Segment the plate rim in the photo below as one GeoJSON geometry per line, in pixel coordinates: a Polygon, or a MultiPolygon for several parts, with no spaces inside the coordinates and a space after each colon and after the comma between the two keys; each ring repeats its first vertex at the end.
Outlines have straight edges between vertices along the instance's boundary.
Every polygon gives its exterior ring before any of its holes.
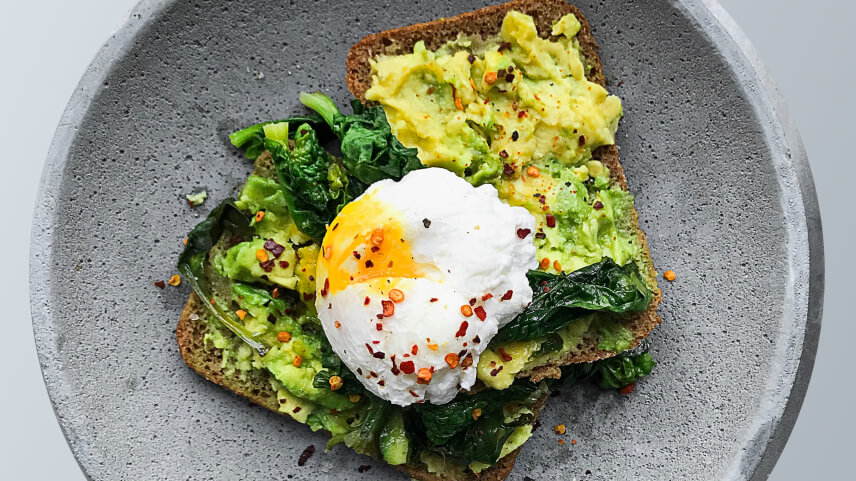
{"type": "MultiPolygon", "coordinates": [[[[766,135],[779,141],[779,153],[786,156],[785,169],[796,180],[804,215],[797,218],[805,223],[805,239],[801,239],[809,255],[806,276],[808,287],[805,319],[798,319],[787,340],[802,344],[800,350],[790,349],[783,353],[786,358],[795,356],[796,364],[789,382],[790,388],[769,393],[784,400],[784,404],[774,402],[765,412],[768,423],[756,424],[743,449],[743,458],[734,461],[724,478],[738,480],[765,480],[772,471],[791,433],[806,395],[818,347],[824,298],[824,251],[820,209],[807,155],[795,123],[789,113],[784,98],[748,38],[717,0],[678,0],[675,4],[708,38],[741,81],[741,85],[752,84],[758,88],[747,100],[755,107],[759,122],[767,119],[770,123],[766,135]]],[[[131,9],[127,18],[102,46],[81,77],[62,115],[50,145],[40,180],[31,233],[29,285],[31,315],[40,368],[51,405],[67,444],[86,479],[92,479],[83,461],[73,428],[65,419],[59,398],[66,394],[61,378],[62,372],[51,349],[55,344],[50,304],[51,280],[48,275],[57,197],[69,150],[77,135],[77,128],[88,111],[103,82],[126,52],[133,47],[139,34],[156,22],[176,0],[142,0],[131,9]]],[[[782,182],[782,172],[777,171],[777,175],[782,182]]]]}

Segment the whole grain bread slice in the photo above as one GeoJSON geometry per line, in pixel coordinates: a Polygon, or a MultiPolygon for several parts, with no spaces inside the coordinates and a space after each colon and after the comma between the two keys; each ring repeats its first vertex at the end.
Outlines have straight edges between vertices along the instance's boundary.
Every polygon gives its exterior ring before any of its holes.
{"type": "MultiPolygon", "coordinates": [[[[366,36],[351,48],[347,60],[347,86],[354,96],[364,101],[366,92],[372,85],[372,69],[369,61],[380,56],[410,53],[417,41],[424,41],[427,49],[436,50],[462,34],[472,38],[480,37],[485,39],[497,36],[507,11],[515,10],[532,17],[541,37],[548,38],[552,29],[552,24],[566,14],[574,14],[581,23],[581,29],[577,37],[582,51],[589,67],[588,80],[606,86],[602,64],[598,55],[598,46],[592,34],[590,25],[578,8],[567,3],[563,0],[516,0],[503,4],[484,8],[452,17],[390,30],[366,36]]],[[[560,376],[559,366],[575,363],[587,362],[614,356],[615,352],[598,349],[597,336],[589,336],[578,349],[550,363],[519,374],[536,382],[544,378],[556,378],[560,376]]],[[[635,336],[631,347],[636,347],[661,321],[656,311],[662,295],[657,289],[646,311],[627,316],[621,321],[635,336]]],[[[626,179],[619,160],[618,149],[615,145],[598,147],[593,153],[593,157],[608,167],[614,180],[622,189],[627,190],[626,179]]],[[[638,225],[638,213],[634,210],[631,215],[648,268],[650,284],[655,285],[654,278],[656,274],[650,255],[645,235],[638,225]]]]}

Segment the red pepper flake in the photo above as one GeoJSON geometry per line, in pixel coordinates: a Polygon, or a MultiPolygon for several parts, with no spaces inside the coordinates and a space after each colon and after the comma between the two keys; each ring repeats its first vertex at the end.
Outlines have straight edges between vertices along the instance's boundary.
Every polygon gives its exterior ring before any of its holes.
{"type": "Polygon", "coordinates": [[[383,326],[382,323],[376,323],[376,329],[377,331],[381,331],[383,330],[383,326]]]}
{"type": "Polygon", "coordinates": [[[546,214],[546,226],[552,228],[556,226],[556,221],[555,217],[551,214],[546,214]]]}
{"type": "Polygon", "coordinates": [[[485,293],[481,298],[482,301],[486,301],[493,297],[494,296],[490,293],[485,293]]]}
{"type": "Polygon", "coordinates": [[[635,387],[635,383],[632,383],[628,385],[619,390],[620,393],[625,395],[629,394],[633,391],[635,387]]]}
{"type": "Polygon", "coordinates": [[[490,371],[490,375],[495,377],[498,373],[502,371],[504,366],[499,366],[499,367],[494,369],[490,371]]]}
{"type": "Polygon", "coordinates": [[[474,312],[478,318],[483,322],[486,318],[486,312],[483,306],[479,306],[474,309],[474,312]]]}
{"type": "Polygon", "coordinates": [[[537,239],[546,239],[546,234],[543,232],[539,232],[534,235],[534,237],[537,239]]]}
{"type": "Polygon", "coordinates": [[[473,311],[471,307],[470,306],[465,304],[461,306],[460,310],[462,314],[466,317],[470,317],[473,315],[473,311]]]}
{"type": "Polygon", "coordinates": [[[378,340],[372,340],[372,344],[376,345],[380,343],[380,341],[378,340]]]}
{"type": "Polygon", "coordinates": [[[409,393],[414,397],[418,397],[419,395],[415,392],[413,390],[409,390],[409,393]]]}
{"type": "Polygon", "coordinates": [[[595,203],[594,201],[593,207],[595,210],[599,210],[603,208],[604,206],[604,204],[600,201],[596,201],[595,203]]]}
{"type": "Polygon", "coordinates": [[[470,64],[473,64],[476,58],[474,54],[473,55],[472,53],[468,55],[467,59],[470,64]]]}
{"type": "Polygon", "coordinates": [[[367,295],[364,301],[364,305],[369,305],[370,303],[370,299],[367,295]]]}
{"type": "Polygon", "coordinates": [[[500,299],[504,301],[509,300],[512,298],[513,292],[512,290],[508,290],[500,299]]]}
{"type": "Polygon", "coordinates": [[[338,228],[339,224],[340,223],[337,223],[333,225],[332,230],[333,231],[334,231],[338,228]]]}
{"type": "Polygon", "coordinates": [[[508,73],[505,77],[506,82],[512,82],[514,79],[514,74],[512,73],[508,73]]]}
{"type": "Polygon", "coordinates": [[[516,232],[518,237],[521,239],[525,239],[531,232],[531,230],[529,229],[518,228],[516,232]]]}
{"type": "Polygon", "coordinates": [[[400,366],[401,371],[406,374],[412,374],[415,370],[415,366],[413,361],[408,360],[401,363],[400,366]]]}
{"type": "Polygon", "coordinates": [[[377,382],[378,385],[383,387],[384,385],[385,387],[385,381],[382,379],[377,382]]]}
{"type": "Polygon", "coordinates": [[[500,353],[501,359],[505,362],[511,361],[514,358],[506,352],[503,348],[499,348],[498,352],[500,353]]]}
{"type": "Polygon", "coordinates": [[[284,269],[288,268],[290,264],[288,261],[279,261],[279,266],[284,269]]]}
{"type": "Polygon", "coordinates": [[[284,252],[285,248],[281,245],[274,241],[274,239],[270,238],[264,243],[263,247],[267,250],[273,254],[274,258],[277,258],[284,252]]]}
{"type": "Polygon", "coordinates": [[[419,368],[417,375],[417,384],[429,384],[432,378],[432,372],[427,368],[419,368]]]}
{"type": "Polygon", "coordinates": [[[372,246],[370,250],[374,253],[378,252],[380,249],[380,247],[376,246],[372,246]]]}
{"type": "Polygon", "coordinates": [[[451,369],[455,369],[459,363],[459,355],[455,353],[449,353],[443,358],[451,369]]]}
{"type": "Polygon", "coordinates": [[[511,43],[506,41],[507,42],[503,42],[499,45],[498,50],[500,52],[507,49],[510,49],[512,45],[511,43]]]}
{"type": "Polygon", "coordinates": [[[465,336],[468,328],[468,322],[466,321],[462,321],[458,331],[457,331],[455,336],[456,338],[465,336]]]}
{"type": "Polygon", "coordinates": [[[307,302],[313,299],[314,299],[315,295],[314,293],[303,293],[303,297],[304,301],[308,301],[307,302]]]}
{"type": "Polygon", "coordinates": [[[473,343],[475,344],[479,344],[480,342],[480,338],[478,335],[473,338],[473,343]]]}
{"type": "Polygon", "coordinates": [[[341,323],[338,321],[334,321],[334,325],[337,329],[341,327],[341,323]]]}
{"type": "Polygon", "coordinates": [[[511,137],[512,141],[517,141],[519,137],[519,134],[517,130],[513,131],[511,137]]]}
{"type": "Polygon", "coordinates": [[[310,457],[315,453],[315,449],[314,445],[309,445],[301,454],[298,459],[298,466],[304,466],[310,457]]]}
{"type": "Polygon", "coordinates": [[[268,261],[262,262],[259,263],[260,267],[266,272],[271,272],[275,265],[275,261],[273,259],[269,259],[268,261]]]}
{"type": "Polygon", "coordinates": [[[272,290],[271,295],[273,299],[277,299],[280,295],[280,291],[279,291],[278,287],[277,287],[272,290]]]}
{"type": "Polygon", "coordinates": [[[373,371],[370,371],[369,375],[371,376],[369,377],[375,377],[375,378],[379,376],[373,371]]]}
{"type": "MultiPolygon", "coordinates": [[[[299,413],[302,409],[302,407],[298,406],[297,406],[291,411],[294,413],[299,413]]],[[[284,402],[287,400],[282,400],[284,404],[284,402]]]]}
{"type": "Polygon", "coordinates": [[[424,228],[430,228],[431,222],[429,219],[426,218],[422,220],[424,228]]]}
{"type": "Polygon", "coordinates": [[[584,135],[580,135],[580,136],[578,140],[578,145],[580,146],[584,146],[586,142],[584,135]]]}
{"type": "Polygon", "coordinates": [[[384,237],[384,232],[383,228],[377,228],[372,231],[370,237],[370,241],[373,246],[379,247],[383,243],[384,237]]]}
{"type": "Polygon", "coordinates": [[[365,267],[368,268],[372,268],[374,265],[372,261],[373,260],[367,260],[365,263],[365,267]]]}
{"type": "Polygon", "coordinates": [[[463,360],[461,363],[462,368],[466,369],[466,368],[470,367],[473,363],[473,359],[472,354],[467,354],[467,355],[463,360]]]}
{"type": "Polygon", "coordinates": [[[474,306],[477,301],[477,298],[473,297],[475,298],[471,298],[468,302],[470,306],[474,306]]]}
{"type": "Polygon", "coordinates": [[[514,174],[515,170],[513,166],[507,163],[503,163],[503,174],[510,177],[514,174]]]}
{"type": "Polygon", "coordinates": [[[154,284],[155,286],[161,289],[165,289],[166,284],[165,283],[163,280],[157,280],[159,281],[155,281],[154,284]]]}
{"type": "Polygon", "coordinates": [[[370,355],[373,355],[374,353],[374,351],[372,347],[367,343],[365,343],[365,345],[367,348],[370,355]]]}
{"type": "Polygon", "coordinates": [[[518,112],[518,119],[521,119],[527,115],[526,112],[527,111],[522,110],[518,112]]]}
{"type": "Polygon", "coordinates": [[[418,345],[414,344],[411,349],[412,356],[413,355],[417,355],[418,351],[418,345]]]}
{"type": "Polygon", "coordinates": [[[383,316],[385,317],[389,317],[393,316],[395,308],[393,302],[391,301],[386,300],[382,300],[383,312],[383,316]]]}
{"type": "Polygon", "coordinates": [[[359,252],[355,250],[353,253],[352,253],[355,259],[360,260],[361,256],[359,252]]]}
{"type": "Polygon", "coordinates": [[[505,150],[501,150],[499,153],[499,156],[504,159],[506,159],[508,158],[508,154],[505,150]]]}
{"type": "Polygon", "coordinates": [[[384,359],[385,357],[385,353],[380,351],[373,353],[373,357],[379,359],[384,359]]]}
{"type": "Polygon", "coordinates": [[[329,278],[325,278],[324,284],[322,289],[321,289],[320,293],[322,297],[326,297],[329,291],[329,278]]]}
{"type": "Polygon", "coordinates": [[[431,298],[430,297],[429,302],[434,303],[432,302],[437,302],[438,300],[438,298],[431,298]]]}

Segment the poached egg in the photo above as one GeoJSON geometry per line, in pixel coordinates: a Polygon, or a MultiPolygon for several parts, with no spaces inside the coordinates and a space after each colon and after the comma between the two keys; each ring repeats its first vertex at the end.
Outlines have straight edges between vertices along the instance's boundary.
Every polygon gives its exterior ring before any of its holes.
{"type": "Polygon", "coordinates": [[[427,401],[440,405],[453,399],[460,389],[469,389],[475,383],[478,358],[498,330],[522,311],[533,299],[526,272],[537,267],[533,239],[535,220],[524,208],[505,205],[492,185],[475,187],[442,167],[411,171],[399,181],[385,180],[372,184],[365,193],[344,207],[327,229],[317,263],[316,307],[324,330],[334,351],[371,393],[400,406],[427,401]]]}

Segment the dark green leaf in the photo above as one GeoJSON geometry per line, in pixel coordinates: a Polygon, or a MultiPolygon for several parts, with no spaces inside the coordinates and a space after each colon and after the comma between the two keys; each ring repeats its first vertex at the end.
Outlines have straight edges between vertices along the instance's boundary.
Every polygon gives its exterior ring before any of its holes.
{"type": "Polygon", "coordinates": [[[209,313],[260,354],[264,356],[271,347],[261,339],[254,337],[233,313],[218,304],[212,304],[213,294],[205,269],[208,253],[223,235],[235,236],[247,239],[252,238],[253,230],[250,226],[250,219],[234,205],[234,199],[228,198],[215,208],[206,219],[196,226],[189,234],[186,246],[178,261],[178,270],[185,278],[209,313]]]}
{"type": "Polygon", "coordinates": [[[294,140],[294,146],[291,150],[286,143],[265,139],[265,146],[271,153],[279,181],[283,189],[287,206],[298,228],[308,236],[320,242],[326,232],[326,225],[331,222],[340,207],[351,200],[350,196],[337,194],[343,189],[338,184],[332,192],[329,177],[330,166],[333,161],[332,157],[322,148],[312,127],[307,124],[302,124],[297,129],[294,140]]]}
{"type": "Polygon", "coordinates": [[[244,149],[246,158],[254,161],[265,149],[264,145],[265,137],[263,129],[265,125],[283,122],[289,123],[290,130],[305,122],[314,125],[321,125],[323,119],[317,115],[310,115],[306,116],[296,116],[281,120],[260,123],[235,132],[229,135],[229,139],[233,146],[244,149]]]}
{"type": "Polygon", "coordinates": [[[554,333],[574,320],[592,311],[602,311],[620,313],[644,311],[650,302],[651,293],[634,263],[619,267],[611,258],[605,258],[600,262],[570,273],[558,275],[539,271],[530,271],[527,275],[534,294],[533,300],[529,307],[499,331],[493,342],[501,342],[513,340],[531,340],[554,333]]]}
{"type": "Polygon", "coordinates": [[[357,394],[364,395],[366,392],[361,383],[357,378],[347,367],[342,364],[340,359],[333,351],[326,339],[321,348],[321,360],[323,369],[316,373],[313,379],[313,387],[330,389],[329,379],[333,376],[340,376],[344,382],[338,392],[345,394],[357,394]]]}
{"type": "Polygon", "coordinates": [[[377,181],[387,179],[399,180],[409,172],[423,167],[417,156],[417,149],[404,147],[393,135],[382,106],[366,108],[358,99],[352,102],[354,114],[347,116],[342,115],[330,98],[319,91],[312,94],[302,93],[300,99],[308,107],[319,112],[341,141],[342,163],[351,175],[367,186],[377,181]]]}
{"type": "Polygon", "coordinates": [[[620,389],[633,383],[650,373],[656,364],[649,352],[636,355],[618,356],[598,362],[597,371],[601,374],[600,385],[603,388],[613,388],[620,389]]]}
{"type": "Polygon", "coordinates": [[[343,440],[347,446],[360,453],[378,458],[380,454],[379,445],[379,434],[386,421],[386,420],[392,406],[389,402],[368,394],[369,402],[368,406],[364,412],[358,426],[353,430],[344,435],[343,440]]]}
{"type": "Polygon", "coordinates": [[[414,405],[413,409],[420,414],[428,438],[434,445],[442,445],[455,435],[478,423],[473,417],[473,409],[482,409],[484,416],[493,410],[501,410],[506,403],[512,401],[523,401],[530,397],[536,390],[536,386],[530,383],[520,381],[503,390],[497,390],[487,389],[472,395],[465,393],[460,394],[450,402],[442,405],[437,405],[429,403],[414,405]]]}

